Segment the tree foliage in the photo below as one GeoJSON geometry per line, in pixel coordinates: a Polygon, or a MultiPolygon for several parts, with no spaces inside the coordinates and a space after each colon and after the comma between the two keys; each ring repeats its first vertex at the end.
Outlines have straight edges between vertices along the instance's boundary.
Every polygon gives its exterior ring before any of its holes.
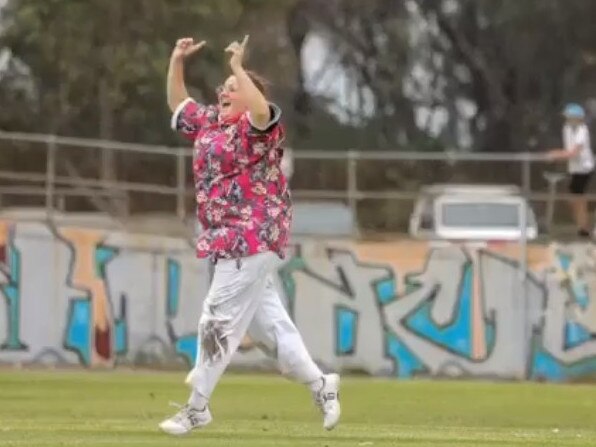
{"type": "Polygon", "coordinates": [[[210,48],[187,67],[193,94],[203,100],[213,100],[213,89],[225,75],[227,67],[223,47],[248,32],[252,35],[250,64],[271,79],[275,98],[283,107],[290,125],[291,144],[299,148],[405,148],[421,150],[463,146],[486,151],[517,151],[558,141],[561,105],[572,99],[593,106],[596,74],[596,31],[591,22],[596,13],[596,2],[579,0],[197,0],[8,0],[1,13],[0,48],[4,65],[0,78],[0,128],[11,130],[31,131],[152,143],[172,143],[176,141],[167,126],[168,114],[164,97],[165,73],[170,50],[176,38],[185,35],[209,39],[210,48]],[[307,74],[314,63],[332,75],[315,90],[307,74]],[[326,45],[327,53],[312,53],[313,35],[326,45]],[[336,85],[340,78],[349,80],[341,89],[336,85]]]}

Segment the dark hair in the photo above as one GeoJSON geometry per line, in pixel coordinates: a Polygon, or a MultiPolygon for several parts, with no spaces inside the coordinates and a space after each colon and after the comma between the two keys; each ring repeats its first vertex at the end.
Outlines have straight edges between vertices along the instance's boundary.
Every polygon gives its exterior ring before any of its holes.
{"type": "Polygon", "coordinates": [[[270,84],[268,80],[256,72],[251,70],[246,70],[246,72],[249,77],[257,88],[262,94],[267,95],[268,93],[268,87],[270,84]]]}

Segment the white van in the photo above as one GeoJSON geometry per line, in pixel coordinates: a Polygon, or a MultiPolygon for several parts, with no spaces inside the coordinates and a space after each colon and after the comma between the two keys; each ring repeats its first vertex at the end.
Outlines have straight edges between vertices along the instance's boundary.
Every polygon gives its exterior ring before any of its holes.
{"type": "Polygon", "coordinates": [[[415,238],[442,240],[513,241],[521,239],[524,222],[523,215],[525,209],[527,218],[525,219],[527,240],[535,239],[538,233],[535,214],[517,186],[455,185],[442,185],[438,184],[425,187],[421,190],[410,219],[409,232],[415,238]]]}

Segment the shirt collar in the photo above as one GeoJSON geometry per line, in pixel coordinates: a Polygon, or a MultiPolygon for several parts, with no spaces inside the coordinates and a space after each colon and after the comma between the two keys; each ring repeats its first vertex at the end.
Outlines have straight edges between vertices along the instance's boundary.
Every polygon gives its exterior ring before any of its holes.
{"type": "Polygon", "coordinates": [[[240,120],[243,114],[241,113],[231,117],[223,118],[221,114],[218,114],[218,122],[220,126],[227,126],[236,125],[240,120]]]}

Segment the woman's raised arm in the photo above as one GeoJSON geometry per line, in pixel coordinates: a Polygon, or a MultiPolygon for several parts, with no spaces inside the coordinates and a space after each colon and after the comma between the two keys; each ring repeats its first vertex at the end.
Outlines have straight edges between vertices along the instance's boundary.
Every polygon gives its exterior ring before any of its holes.
{"type": "Polygon", "coordinates": [[[171,55],[167,78],[167,99],[170,110],[174,112],[181,103],[189,97],[184,80],[184,59],[200,50],[206,43],[204,40],[196,44],[192,38],[182,38],[177,41],[174,49],[171,55]]]}

